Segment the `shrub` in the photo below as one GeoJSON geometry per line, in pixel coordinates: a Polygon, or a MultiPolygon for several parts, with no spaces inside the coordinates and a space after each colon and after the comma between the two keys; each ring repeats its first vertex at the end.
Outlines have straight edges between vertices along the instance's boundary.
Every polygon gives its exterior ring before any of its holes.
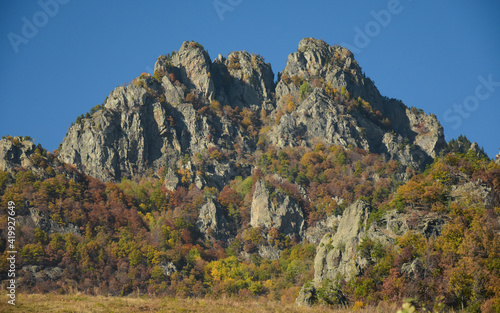
{"type": "Polygon", "coordinates": [[[204,47],[199,43],[195,41],[191,41],[190,43],[189,41],[189,47],[194,48],[204,49],[204,47]]]}
{"type": "Polygon", "coordinates": [[[302,102],[312,91],[312,88],[310,86],[307,82],[305,82],[301,85],[300,90],[300,98],[302,102]]]}
{"type": "Polygon", "coordinates": [[[295,75],[294,74],[291,79],[294,85],[298,87],[299,86],[304,82],[304,79],[302,77],[295,75]]]}
{"type": "Polygon", "coordinates": [[[159,82],[161,82],[162,78],[165,76],[165,72],[161,69],[154,71],[153,78],[159,82]]]}
{"type": "Polygon", "coordinates": [[[277,125],[279,124],[281,119],[284,114],[284,112],[280,110],[280,111],[277,112],[275,118],[275,124],[277,125]]]}
{"type": "Polygon", "coordinates": [[[210,109],[213,113],[217,113],[222,112],[222,107],[219,101],[216,100],[212,100],[210,103],[209,107],[210,109]]]}
{"type": "Polygon", "coordinates": [[[281,77],[281,79],[284,83],[288,85],[289,84],[291,83],[291,80],[289,76],[285,74],[284,73],[281,77]]]}
{"type": "Polygon", "coordinates": [[[325,92],[327,96],[333,99],[335,97],[336,93],[336,89],[334,89],[330,83],[331,82],[327,82],[324,88],[325,88],[325,92]]]}
{"type": "Polygon", "coordinates": [[[75,124],[83,124],[84,116],[82,113],[80,116],[78,116],[75,122],[75,124]]]}
{"type": "Polygon", "coordinates": [[[101,110],[104,106],[105,105],[99,105],[99,104],[95,106],[90,110],[90,115],[94,115],[97,111],[101,110]]]}
{"type": "Polygon", "coordinates": [[[209,156],[212,159],[216,159],[214,160],[221,161],[224,157],[224,155],[216,148],[215,148],[211,150],[209,156]]]}
{"type": "Polygon", "coordinates": [[[186,95],[185,101],[191,103],[195,103],[197,99],[195,94],[192,92],[191,92],[186,95]]]}

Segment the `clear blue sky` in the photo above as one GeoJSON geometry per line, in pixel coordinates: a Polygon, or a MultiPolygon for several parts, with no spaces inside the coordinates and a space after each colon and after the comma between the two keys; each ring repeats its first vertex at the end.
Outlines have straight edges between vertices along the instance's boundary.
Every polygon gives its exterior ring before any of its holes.
{"type": "Polygon", "coordinates": [[[481,1],[446,0],[442,1],[419,0],[293,1],[220,0],[184,1],[149,0],[145,1],[63,1],[56,10],[53,0],[42,0],[50,14],[46,14],[38,1],[5,0],[0,2],[0,135],[28,135],[51,151],[61,142],[70,124],[82,113],[101,103],[114,88],[152,69],[158,56],[179,48],[184,40],[195,40],[204,45],[213,60],[220,53],[225,55],[234,50],[244,50],[261,54],[271,63],[276,74],[284,68],[288,54],[297,50],[299,40],[305,37],[321,38],[330,44],[347,44],[355,48],[355,57],[367,75],[372,78],[383,95],[401,99],[406,105],[418,107],[437,115],[444,128],[447,141],[462,134],[485,148],[491,158],[498,153],[500,146],[500,4],[497,0],[481,1]],[[371,12],[389,11],[377,19],[371,12]],[[484,87],[483,80],[493,80],[493,86],[484,87]],[[219,4],[219,13],[213,4],[219,4]],[[361,38],[360,31],[368,37],[361,38]],[[29,27],[32,22],[35,29],[29,27]]]}

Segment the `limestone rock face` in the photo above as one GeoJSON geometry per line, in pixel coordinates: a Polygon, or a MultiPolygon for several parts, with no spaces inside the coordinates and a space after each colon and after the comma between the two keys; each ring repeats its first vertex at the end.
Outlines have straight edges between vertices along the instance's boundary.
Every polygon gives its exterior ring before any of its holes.
{"type": "Polygon", "coordinates": [[[500,164],[500,153],[496,156],[495,160],[496,158],[496,163],[499,164],[500,164]]]}
{"type": "Polygon", "coordinates": [[[296,305],[301,306],[308,306],[306,307],[312,306],[316,303],[317,299],[316,295],[317,291],[315,286],[313,285],[315,284],[308,283],[310,284],[305,284],[301,289],[296,299],[295,300],[296,305]]]}
{"type": "Polygon", "coordinates": [[[382,139],[382,142],[387,153],[393,158],[399,160],[404,164],[415,168],[419,168],[429,160],[429,156],[423,151],[415,147],[410,145],[408,139],[399,135],[392,133],[385,133],[382,139]]]}
{"type": "Polygon", "coordinates": [[[384,154],[393,159],[399,160],[405,165],[422,168],[440,153],[445,145],[443,129],[434,115],[427,115],[421,110],[409,109],[400,101],[381,96],[373,82],[363,74],[352,53],[343,47],[331,46],[320,40],[307,38],[300,41],[298,51],[290,54],[285,68],[281,74],[276,89],[276,97],[277,105],[275,114],[282,114],[269,134],[271,141],[281,147],[288,146],[305,145],[312,146],[320,139],[331,144],[357,147],[377,153],[384,154]]]}
{"type": "Polygon", "coordinates": [[[273,260],[277,260],[280,258],[281,250],[280,250],[274,246],[269,246],[261,245],[259,246],[259,250],[258,252],[261,257],[266,259],[273,260]]]}
{"type": "Polygon", "coordinates": [[[175,173],[171,168],[169,168],[164,178],[164,184],[167,189],[171,191],[175,190],[179,183],[179,179],[175,173]]]}
{"type": "Polygon", "coordinates": [[[208,200],[208,202],[201,207],[199,214],[198,220],[196,225],[201,233],[204,234],[207,239],[225,240],[229,237],[231,228],[229,224],[224,216],[221,208],[212,200],[208,200]]]}
{"type": "Polygon", "coordinates": [[[0,170],[5,171],[11,170],[16,167],[28,167],[33,164],[29,157],[35,152],[36,147],[34,143],[28,140],[25,140],[21,137],[12,137],[12,139],[5,138],[0,140],[0,170]]]}
{"type": "Polygon", "coordinates": [[[162,166],[167,165],[169,159],[180,155],[181,145],[175,129],[167,125],[164,118],[167,114],[166,107],[154,99],[143,88],[133,85],[125,87],[119,87],[113,91],[102,109],[96,112],[91,118],[87,118],[71,127],[62,143],[60,151],[60,157],[64,162],[75,165],[80,171],[104,181],[117,180],[123,176],[128,177],[143,173],[150,167],[156,172],[162,166]]]}
{"type": "Polygon", "coordinates": [[[272,100],[272,92],[274,92],[274,74],[270,65],[265,63],[262,57],[254,54],[252,55],[246,52],[233,52],[229,54],[227,59],[220,58],[214,61],[214,65],[217,77],[223,81],[226,80],[226,87],[223,83],[218,93],[218,97],[221,102],[229,105],[242,107],[249,106],[265,107],[272,108],[270,103],[272,100]]]}
{"type": "MultiPolygon", "coordinates": [[[[211,147],[229,149],[237,142],[244,151],[255,149],[254,143],[245,139],[245,130],[240,128],[225,116],[212,114],[200,114],[200,108],[206,107],[214,100],[218,100],[220,105],[257,107],[270,104],[271,95],[274,90],[273,73],[269,64],[265,64],[262,57],[242,52],[233,52],[227,60],[220,58],[211,63],[208,54],[201,45],[191,42],[184,42],[178,52],[171,56],[160,56],[155,64],[155,76],[142,75],[129,85],[118,87],[109,95],[102,108],[89,117],[83,119],[71,127],[61,145],[60,156],[64,162],[75,165],[79,170],[104,181],[118,180],[122,177],[131,177],[145,174],[149,169],[156,173],[164,166],[173,168],[183,156],[206,152],[211,147]],[[237,56],[237,62],[233,63],[234,56],[237,56]]],[[[219,187],[220,183],[233,178],[232,174],[242,174],[229,164],[219,166],[214,163],[214,172],[208,173],[211,178],[207,183],[219,187]]],[[[197,185],[203,186],[203,181],[198,177],[197,185]]]]}
{"type": "Polygon", "coordinates": [[[408,276],[413,276],[415,279],[422,275],[424,271],[422,261],[421,263],[420,259],[416,258],[411,262],[406,263],[402,265],[401,269],[402,273],[406,273],[410,275],[408,276]]]}
{"type": "Polygon", "coordinates": [[[63,273],[63,268],[59,267],[49,267],[43,268],[42,266],[34,265],[26,265],[21,268],[21,273],[23,274],[29,272],[32,274],[30,275],[32,283],[45,281],[49,279],[53,281],[58,281],[62,277],[63,273]]]}
{"type": "Polygon", "coordinates": [[[317,248],[314,266],[315,272],[314,281],[318,283],[326,279],[334,280],[338,274],[348,279],[356,276],[362,267],[367,264],[367,260],[357,255],[356,248],[362,240],[365,234],[364,227],[367,221],[370,209],[367,203],[361,201],[357,201],[345,210],[340,221],[336,232],[325,235],[321,241],[317,248]]]}
{"type": "Polygon", "coordinates": [[[284,114],[277,125],[273,127],[270,133],[271,140],[280,147],[291,146],[298,146],[303,142],[311,144],[321,138],[325,143],[339,145],[346,147],[350,145],[368,150],[369,146],[366,136],[363,132],[359,123],[353,116],[347,114],[345,107],[336,104],[325,96],[318,88],[308,98],[303,101],[293,114],[284,114]]]}
{"type": "Polygon", "coordinates": [[[429,157],[433,158],[437,157],[440,151],[445,147],[444,132],[436,116],[432,114],[430,115],[425,114],[422,110],[414,109],[410,109],[406,108],[406,115],[409,121],[411,129],[414,134],[411,138],[415,146],[419,147],[421,151],[425,152],[429,157]]]}
{"type": "Polygon", "coordinates": [[[251,219],[250,223],[252,227],[276,228],[281,233],[287,235],[296,235],[300,238],[302,236],[304,225],[304,218],[302,210],[296,202],[288,196],[279,191],[272,197],[263,180],[259,179],[256,183],[255,190],[253,196],[251,208],[251,219]]]}
{"type": "Polygon", "coordinates": [[[177,272],[177,269],[175,265],[171,262],[161,261],[158,265],[158,266],[163,272],[165,276],[169,277],[176,272],[177,272]]]}
{"type": "MultiPolygon", "coordinates": [[[[492,192],[492,188],[479,179],[475,181],[467,181],[460,184],[452,185],[450,192],[451,200],[465,200],[464,197],[468,197],[472,196],[478,199],[482,199],[484,204],[486,208],[492,208],[492,204],[494,203],[494,192],[492,192]]],[[[471,180],[468,176],[467,180],[471,180]]]]}
{"type": "MultiPolygon", "coordinates": [[[[331,46],[320,40],[306,38],[299,43],[299,49],[288,57],[287,65],[275,83],[272,68],[260,55],[243,52],[232,52],[226,58],[221,56],[212,61],[203,46],[194,42],[184,42],[178,52],[158,57],[154,75],[143,74],[127,86],[118,87],[109,95],[102,108],[71,126],[61,145],[60,158],[85,173],[104,181],[118,180],[122,177],[142,176],[149,173],[157,174],[162,167],[175,168],[184,157],[202,154],[214,148],[230,152],[238,149],[239,153],[255,154],[259,140],[282,147],[291,146],[313,146],[319,142],[336,145],[356,147],[385,155],[386,159],[400,160],[402,164],[422,169],[438,155],[445,143],[442,128],[435,116],[426,114],[421,110],[406,107],[401,101],[381,96],[373,82],[363,74],[360,67],[349,50],[338,46],[331,46]],[[227,107],[233,108],[234,112],[228,112],[227,107]]],[[[203,168],[204,177],[194,175],[200,168],[194,166],[191,181],[200,187],[209,186],[220,188],[237,175],[248,172],[249,168],[239,167],[237,163],[218,158],[203,168]]]]}
{"type": "Polygon", "coordinates": [[[436,212],[424,212],[414,211],[410,213],[399,213],[395,210],[385,213],[380,220],[367,225],[368,217],[371,209],[367,202],[358,200],[347,208],[343,213],[337,227],[325,235],[317,247],[314,265],[315,269],[314,283],[318,286],[325,280],[335,281],[338,276],[350,279],[362,273],[363,269],[373,260],[355,249],[366,239],[386,246],[393,244],[396,237],[404,234],[410,231],[421,234],[428,238],[432,236],[438,236],[441,232],[443,226],[447,219],[436,212]]]}
{"type": "Polygon", "coordinates": [[[214,89],[214,82],[210,79],[211,65],[210,57],[201,45],[191,42],[185,41],[181,46],[178,52],[173,56],[172,61],[173,66],[177,68],[180,74],[180,81],[184,82],[188,89],[194,89],[199,90],[203,95],[208,96],[214,89]]]}
{"type": "MultiPolygon", "coordinates": [[[[310,38],[300,40],[297,52],[291,53],[288,58],[286,68],[280,73],[281,79],[285,75],[292,79],[294,75],[302,78],[307,81],[311,81],[317,78],[322,78],[332,86],[340,91],[341,87],[350,87],[349,91],[355,93],[356,97],[360,96],[368,101],[380,95],[371,81],[363,76],[362,72],[353,55],[348,49],[338,46],[331,46],[321,40],[310,38]]],[[[277,83],[276,92],[278,98],[285,94],[297,90],[301,87],[296,84],[290,84],[282,79],[277,83]]]]}
{"type": "Polygon", "coordinates": [[[305,237],[307,241],[317,246],[326,233],[330,233],[332,229],[337,227],[342,216],[331,215],[325,219],[318,221],[314,226],[310,226],[307,228],[305,237]]]}

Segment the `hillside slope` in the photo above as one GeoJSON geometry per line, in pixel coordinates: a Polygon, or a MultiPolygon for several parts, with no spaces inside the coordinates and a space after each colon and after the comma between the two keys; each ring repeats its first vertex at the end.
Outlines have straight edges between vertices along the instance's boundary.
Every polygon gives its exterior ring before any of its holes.
{"type": "MultiPolygon", "coordinates": [[[[158,57],[153,76],[144,73],[127,86],[117,87],[102,104],[75,120],[58,150],[50,153],[27,137],[4,137],[0,142],[0,233],[4,239],[8,234],[6,207],[11,200],[17,204],[18,291],[126,295],[133,294],[166,295],[178,297],[262,297],[301,305],[374,306],[383,301],[400,302],[410,297],[417,308],[448,308],[490,312],[500,309],[500,163],[490,160],[479,147],[462,136],[446,144],[441,127],[435,116],[380,95],[372,81],[365,76],[349,50],[310,38],[300,41],[298,51],[291,54],[276,83],[270,66],[258,55],[238,51],[212,61],[200,43],[184,42],[178,52],[158,57]]],[[[0,281],[8,278],[7,245],[1,240],[0,281]]]]}

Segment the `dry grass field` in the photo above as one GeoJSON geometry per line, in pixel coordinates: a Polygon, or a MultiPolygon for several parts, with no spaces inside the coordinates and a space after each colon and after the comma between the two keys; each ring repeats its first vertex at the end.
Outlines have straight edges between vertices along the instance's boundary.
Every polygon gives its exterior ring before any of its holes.
{"type": "MultiPolygon", "coordinates": [[[[21,312],[25,313],[54,312],[63,312],[67,313],[74,312],[118,312],[122,313],[137,312],[201,312],[205,313],[224,312],[233,312],[237,313],[248,312],[282,312],[286,313],[301,312],[329,313],[353,312],[353,309],[345,310],[334,309],[322,307],[307,308],[264,299],[240,301],[234,298],[222,299],[187,299],[165,298],[131,297],[119,297],[89,296],[81,294],[67,295],[45,294],[21,294],[17,296],[16,306],[9,305],[6,300],[7,297],[3,298],[0,304],[0,312],[21,312]]],[[[382,303],[377,307],[366,308],[357,310],[355,312],[373,312],[384,313],[397,311],[397,306],[393,304],[382,303]]]]}

